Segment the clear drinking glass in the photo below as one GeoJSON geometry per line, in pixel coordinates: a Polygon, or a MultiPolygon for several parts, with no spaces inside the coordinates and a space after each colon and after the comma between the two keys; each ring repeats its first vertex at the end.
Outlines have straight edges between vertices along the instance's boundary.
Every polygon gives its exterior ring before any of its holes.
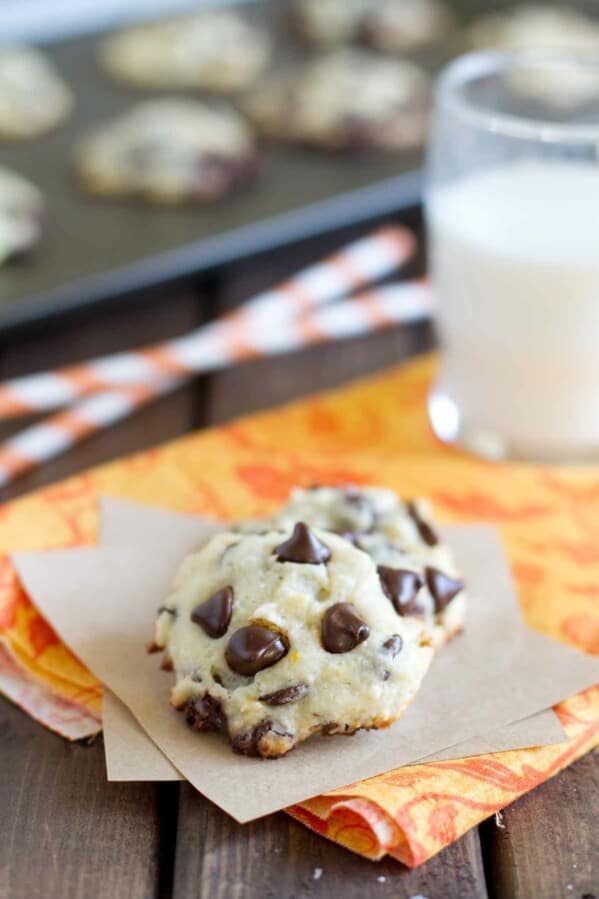
{"type": "Polygon", "coordinates": [[[515,457],[547,461],[598,460],[599,454],[599,56],[568,56],[545,53],[508,55],[489,52],[463,56],[448,67],[438,83],[435,116],[429,148],[426,209],[441,350],[440,370],[429,399],[429,415],[436,434],[445,442],[457,443],[490,458],[515,457]]]}

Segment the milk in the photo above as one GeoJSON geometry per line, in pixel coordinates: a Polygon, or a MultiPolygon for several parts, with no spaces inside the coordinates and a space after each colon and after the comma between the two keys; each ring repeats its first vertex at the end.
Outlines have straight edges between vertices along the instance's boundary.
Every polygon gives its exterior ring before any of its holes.
{"type": "Polygon", "coordinates": [[[599,169],[579,162],[516,163],[484,171],[429,191],[428,217],[439,326],[443,349],[441,370],[431,409],[437,431],[459,431],[462,439],[493,456],[506,452],[541,457],[582,456],[599,450],[599,169]]]}

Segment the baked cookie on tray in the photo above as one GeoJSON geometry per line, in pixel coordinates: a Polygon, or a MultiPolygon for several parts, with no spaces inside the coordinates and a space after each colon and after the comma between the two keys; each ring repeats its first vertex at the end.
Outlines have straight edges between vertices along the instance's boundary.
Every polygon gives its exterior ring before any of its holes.
{"type": "Polygon", "coordinates": [[[453,18],[447,6],[439,0],[296,0],[291,9],[289,18],[291,29],[306,43],[322,47],[327,47],[356,42],[365,44],[388,53],[411,53],[432,47],[443,41],[453,26],[453,18]]]}
{"type": "Polygon", "coordinates": [[[383,590],[399,616],[421,618],[434,647],[438,648],[462,629],[466,610],[466,593],[450,549],[441,539],[432,520],[429,504],[422,499],[405,503],[391,490],[374,487],[342,487],[318,486],[310,489],[295,488],[287,505],[266,522],[247,522],[239,527],[246,531],[277,527],[289,528],[294,521],[303,520],[312,527],[337,533],[371,557],[377,568],[383,590]]]}
{"type": "Polygon", "coordinates": [[[420,619],[398,615],[386,595],[372,558],[341,537],[296,521],[293,526],[260,534],[224,532],[213,537],[201,550],[187,558],[175,578],[173,589],[157,619],[154,648],[164,648],[177,677],[171,700],[193,729],[223,731],[237,752],[265,757],[282,756],[312,734],[349,734],[358,730],[385,728],[398,718],[415,695],[428,668],[433,651],[420,619]]]}
{"type": "MultiPolygon", "coordinates": [[[[599,50],[599,21],[576,9],[531,4],[514,7],[510,10],[484,15],[474,21],[468,32],[470,45],[477,49],[494,49],[506,52],[535,51],[551,50],[566,53],[596,54],[599,50]]],[[[550,62],[544,66],[540,58],[535,66],[524,66],[509,73],[507,84],[512,94],[530,101],[539,102],[552,110],[571,112],[572,108],[596,100],[599,96],[599,80],[594,66],[569,66],[566,59],[563,65],[556,66],[550,62]]]]}
{"type": "Polygon", "coordinates": [[[42,233],[45,214],[45,204],[41,191],[27,179],[8,169],[0,166],[0,265],[6,261],[27,252],[38,242],[42,233]]]}
{"type": "Polygon", "coordinates": [[[30,47],[9,45],[0,48],[0,139],[24,139],[37,137],[51,130],[66,118],[74,103],[73,94],[52,63],[42,52],[30,47]]]}
{"type": "Polygon", "coordinates": [[[125,30],[107,38],[100,48],[100,61],[104,69],[118,80],[140,88],[195,89],[226,94],[247,88],[265,68],[270,59],[271,51],[270,40],[265,31],[249,22],[238,13],[226,10],[205,10],[172,19],[148,23],[125,30]]]}
{"type": "Polygon", "coordinates": [[[470,45],[478,49],[491,48],[509,52],[527,50],[557,49],[566,50],[597,50],[599,46],[599,22],[576,9],[565,6],[556,7],[540,4],[522,4],[507,10],[485,14],[474,20],[468,31],[470,45]]]}
{"type": "Polygon", "coordinates": [[[305,42],[324,48],[353,42],[359,35],[364,16],[373,8],[373,0],[295,0],[291,7],[288,18],[292,31],[305,42]]]}
{"type": "Polygon", "coordinates": [[[158,204],[174,204],[188,202],[205,203],[215,201],[248,183],[256,175],[258,168],[258,154],[256,141],[252,129],[234,109],[224,105],[214,106],[192,99],[158,99],[143,102],[121,115],[99,127],[81,141],[76,151],[76,166],[82,186],[90,193],[101,195],[139,198],[158,204]]]}
{"type": "Polygon", "coordinates": [[[362,25],[362,39],[370,46],[383,52],[392,54],[413,53],[428,49],[443,43],[452,32],[454,24],[453,17],[448,7],[438,0],[379,0],[365,18],[362,25]]]}
{"type": "Polygon", "coordinates": [[[428,123],[430,100],[430,80],[425,71],[413,63],[384,57],[363,50],[344,49],[332,52],[284,73],[274,74],[250,93],[245,102],[245,109],[261,131],[269,137],[337,151],[378,151],[394,153],[420,146],[425,138],[428,123]]]}

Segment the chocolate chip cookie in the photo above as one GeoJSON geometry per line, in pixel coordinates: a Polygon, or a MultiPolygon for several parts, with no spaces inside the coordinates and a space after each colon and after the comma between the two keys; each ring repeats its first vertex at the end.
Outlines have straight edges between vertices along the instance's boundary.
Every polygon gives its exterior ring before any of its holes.
{"type": "Polygon", "coordinates": [[[222,532],[183,563],[156,624],[155,645],[166,650],[177,677],[171,700],[193,729],[225,732],[236,752],[270,758],[283,755],[312,734],[352,733],[357,730],[386,727],[399,717],[416,693],[431,660],[432,650],[420,618],[399,615],[385,594],[384,584],[371,557],[338,535],[299,522],[262,534],[222,532]]]}
{"type": "MultiPolygon", "coordinates": [[[[549,50],[564,53],[596,54],[599,50],[599,20],[586,15],[580,10],[566,6],[554,7],[548,4],[518,5],[509,10],[484,15],[475,20],[468,31],[469,44],[476,49],[494,49],[504,52],[540,51],[549,50]]],[[[506,76],[506,84],[512,94],[530,101],[542,103],[551,112],[571,112],[573,107],[597,100],[599,96],[599,81],[595,66],[570,66],[566,57],[560,66],[549,60],[545,66],[539,57],[535,65],[516,67],[506,76]]]]}
{"type": "Polygon", "coordinates": [[[215,201],[251,181],[258,169],[258,153],[252,129],[234,109],[224,105],[212,106],[199,101],[182,99],[161,99],[144,102],[98,128],[81,142],[76,152],[76,164],[81,183],[88,192],[100,195],[142,198],[152,203],[171,204],[186,202],[205,203],[215,201]]]}
{"type": "Polygon", "coordinates": [[[337,151],[361,151],[398,152],[419,147],[425,138],[428,123],[430,100],[430,79],[423,69],[411,62],[383,57],[366,51],[343,48],[283,73],[274,74],[246,97],[245,109],[261,131],[270,137],[337,151]]]}
{"type": "Polygon", "coordinates": [[[41,237],[45,212],[45,205],[42,194],[31,182],[10,170],[0,167],[0,264],[31,249],[41,237]]]}
{"type": "Polygon", "coordinates": [[[412,53],[433,46],[443,41],[451,29],[453,19],[446,5],[438,0],[295,0],[289,19],[292,29],[303,41],[316,46],[325,47],[357,42],[391,54],[412,53]]]}
{"type": "Polygon", "coordinates": [[[399,616],[421,617],[435,647],[439,647],[463,627],[466,605],[466,593],[450,549],[442,540],[432,520],[429,504],[422,500],[402,502],[392,490],[373,487],[323,487],[293,490],[289,503],[264,526],[273,527],[288,527],[298,519],[308,522],[310,526],[335,532],[369,555],[377,567],[383,591],[399,616]]]}
{"type": "Polygon", "coordinates": [[[228,94],[247,88],[264,69],[268,63],[271,51],[270,40],[265,31],[249,22],[237,13],[226,10],[205,10],[172,19],[144,24],[113,35],[103,43],[100,53],[101,64],[116,79],[140,88],[198,89],[221,94],[228,94]]]}
{"type": "Polygon", "coordinates": [[[73,94],[51,62],[42,52],[29,47],[8,45],[0,48],[0,139],[18,139],[35,138],[51,130],[67,117],[74,103],[73,94]]]}

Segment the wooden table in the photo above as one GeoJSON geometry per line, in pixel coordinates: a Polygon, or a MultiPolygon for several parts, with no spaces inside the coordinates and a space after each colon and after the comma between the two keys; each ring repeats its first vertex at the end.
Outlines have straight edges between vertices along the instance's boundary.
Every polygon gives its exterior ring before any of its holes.
{"type": "MultiPolygon", "coordinates": [[[[9,703],[0,698],[0,899],[137,899],[143,897],[186,899],[282,899],[338,896],[342,899],[424,897],[431,899],[579,899],[599,894],[599,753],[591,754],[505,811],[501,822],[487,821],[417,870],[409,871],[390,858],[375,865],[319,837],[281,813],[241,828],[186,784],[107,784],[101,740],[73,745],[45,730],[9,703]]],[[[0,496],[7,499],[117,456],[139,450],[194,429],[328,387],[392,364],[432,344],[427,327],[413,327],[263,362],[202,378],[22,480],[0,496]]],[[[355,235],[347,231],[245,263],[191,288],[142,296],[135,304],[47,326],[43,332],[25,334],[0,349],[0,379],[171,336],[184,331],[267,286],[355,235]]]]}

